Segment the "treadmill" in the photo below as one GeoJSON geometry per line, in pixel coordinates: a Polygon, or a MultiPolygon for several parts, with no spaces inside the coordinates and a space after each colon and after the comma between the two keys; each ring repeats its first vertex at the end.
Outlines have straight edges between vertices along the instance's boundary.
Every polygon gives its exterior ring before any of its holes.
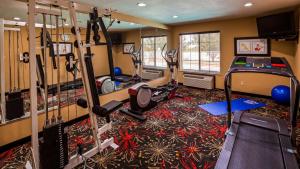
{"type": "Polygon", "coordinates": [[[299,83],[294,74],[289,64],[285,58],[277,57],[260,57],[236,56],[233,61],[231,66],[225,77],[224,83],[227,105],[227,124],[229,129],[226,133],[226,138],[218,160],[214,169],[294,169],[298,169],[296,154],[296,150],[293,146],[295,145],[295,130],[298,110],[299,108],[299,83]],[[286,77],[290,79],[290,91],[291,95],[290,108],[290,123],[291,127],[289,129],[287,122],[281,119],[275,119],[258,116],[250,113],[242,112],[235,112],[233,120],[231,118],[231,88],[232,74],[235,73],[258,73],[271,74],[286,77]]]}

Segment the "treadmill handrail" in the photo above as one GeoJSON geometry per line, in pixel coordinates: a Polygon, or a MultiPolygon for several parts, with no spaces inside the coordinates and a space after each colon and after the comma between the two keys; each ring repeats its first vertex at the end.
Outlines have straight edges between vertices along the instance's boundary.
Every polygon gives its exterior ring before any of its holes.
{"type": "Polygon", "coordinates": [[[231,125],[231,79],[232,81],[231,75],[234,73],[254,73],[271,74],[290,78],[292,83],[294,87],[292,90],[292,86],[290,86],[291,90],[295,91],[292,93],[291,91],[291,95],[294,94],[294,100],[290,100],[292,108],[290,110],[290,122],[292,126],[291,135],[292,142],[294,142],[295,136],[294,130],[297,124],[297,119],[299,104],[299,99],[300,93],[299,95],[300,90],[299,86],[299,82],[296,77],[293,73],[292,70],[286,60],[286,59],[282,58],[285,63],[287,66],[287,71],[282,73],[275,71],[263,71],[268,69],[262,69],[258,70],[246,68],[241,67],[240,69],[236,67],[232,68],[230,68],[228,72],[225,74],[224,83],[224,89],[226,98],[227,106],[227,125],[229,129],[231,125]]]}

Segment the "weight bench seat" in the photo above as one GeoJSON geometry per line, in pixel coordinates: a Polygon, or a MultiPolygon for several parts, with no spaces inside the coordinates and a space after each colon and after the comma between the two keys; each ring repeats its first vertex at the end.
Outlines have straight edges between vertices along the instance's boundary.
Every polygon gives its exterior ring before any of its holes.
{"type": "Polygon", "coordinates": [[[255,115],[247,113],[235,113],[234,119],[230,129],[228,133],[219,158],[215,167],[215,169],[263,169],[267,168],[278,169],[297,169],[298,165],[295,156],[291,151],[292,147],[289,135],[287,134],[288,128],[287,124],[283,120],[279,120],[262,117],[255,115]]]}
{"type": "Polygon", "coordinates": [[[113,112],[123,106],[123,102],[118,101],[114,100],[111,101],[103,105],[102,108],[106,110],[105,111],[109,114],[113,112]]]}

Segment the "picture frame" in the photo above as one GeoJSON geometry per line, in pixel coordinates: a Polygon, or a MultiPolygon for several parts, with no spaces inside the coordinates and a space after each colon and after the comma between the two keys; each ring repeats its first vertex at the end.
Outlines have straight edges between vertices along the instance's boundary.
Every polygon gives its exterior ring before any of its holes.
{"type": "Polygon", "coordinates": [[[134,52],[135,48],[135,43],[123,43],[123,54],[129,54],[132,52],[130,50],[132,49],[134,52]]]}
{"type": "MultiPolygon", "coordinates": [[[[73,52],[73,44],[70,42],[59,42],[59,56],[66,56],[68,54],[73,52]]],[[[56,42],[53,42],[53,46],[55,57],[57,54],[57,47],[56,49],[57,45],[56,42]]]]}
{"type": "Polygon", "coordinates": [[[270,56],[271,54],[271,46],[270,39],[266,38],[254,37],[237,37],[239,38],[234,38],[234,52],[235,56],[270,56]]]}

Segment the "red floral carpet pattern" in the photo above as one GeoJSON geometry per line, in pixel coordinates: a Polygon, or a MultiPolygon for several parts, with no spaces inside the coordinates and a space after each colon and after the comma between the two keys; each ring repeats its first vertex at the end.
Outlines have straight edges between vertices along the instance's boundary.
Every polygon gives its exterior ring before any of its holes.
{"type": "MultiPolygon", "coordinates": [[[[220,90],[216,90],[212,91],[181,87],[179,91],[185,98],[178,98],[161,103],[155,108],[145,113],[148,119],[143,123],[138,122],[124,115],[117,112],[112,114],[114,129],[104,135],[103,139],[110,137],[114,137],[115,141],[120,147],[116,150],[108,149],[93,157],[101,168],[133,168],[172,168],[195,169],[197,168],[206,169],[214,168],[224,141],[224,134],[226,130],[225,116],[213,116],[197,107],[200,104],[225,100],[224,92],[220,90]]],[[[69,146],[70,154],[75,154],[76,144],[76,140],[81,139],[84,143],[84,150],[86,151],[93,147],[94,140],[91,133],[89,120],[85,120],[69,127],[69,146]]],[[[12,149],[4,153],[0,154],[0,167],[7,168],[15,168],[24,166],[29,153],[29,145],[23,145],[12,149]]],[[[272,100],[241,95],[232,95],[236,98],[250,98],[256,101],[263,102],[268,106],[250,111],[253,113],[268,117],[288,119],[288,114],[289,108],[275,104],[272,100]]],[[[99,124],[103,124],[104,120],[99,118],[99,124]]],[[[300,136],[300,130],[296,131],[300,136]]],[[[83,166],[78,166],[78,168],[83,168],[83,166]]],[[[125,107],[129,106],[126,103],[125,107]]]]}

